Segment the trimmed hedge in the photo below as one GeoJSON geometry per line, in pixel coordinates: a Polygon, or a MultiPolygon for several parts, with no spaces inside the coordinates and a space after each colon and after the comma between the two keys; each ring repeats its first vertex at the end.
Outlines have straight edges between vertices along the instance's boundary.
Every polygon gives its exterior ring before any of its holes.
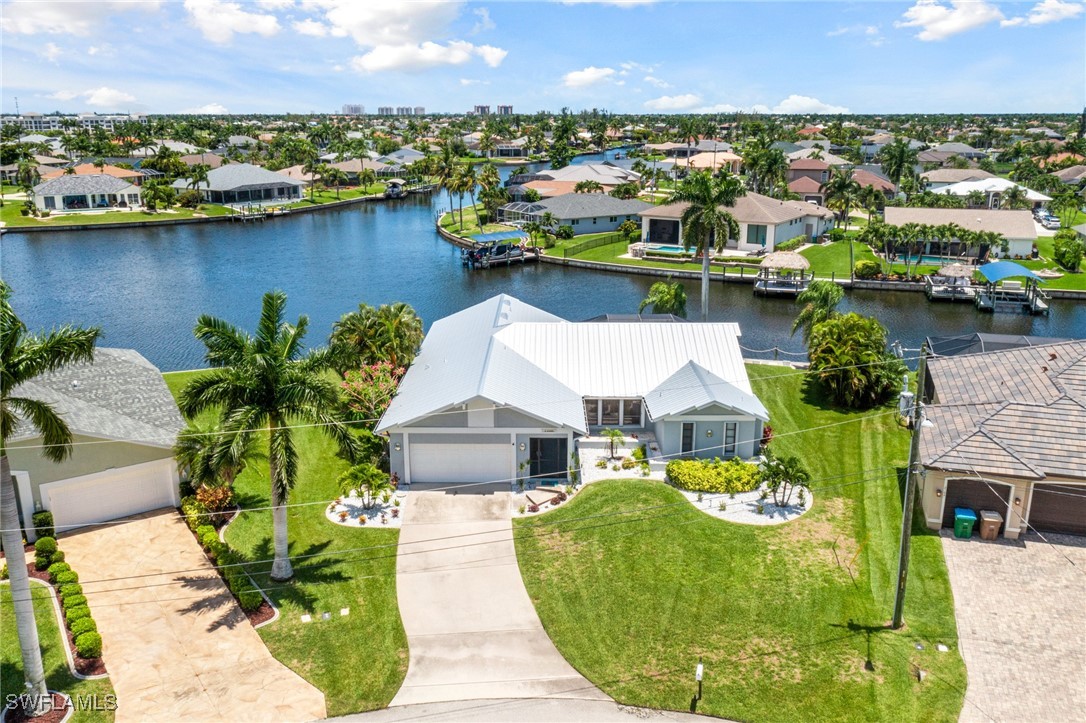
{"type": "Polygon", "coordinates": [[[49,556],[36,555],[34,561],[35,570],[40,571],[46,570],[52,563],[51,557],[49,556]]]}
{"type": "Polygon", "coordinates": [[[54,585],[61,586],[72,583],[78,583],[79,579],[78,574],[73,570],[68,570],[59,574],[52,581],[54,585]]]}
{"type": "Polygon", "coordinates": [[[87,599],[85,595],[80,594],[78,595],[72,595],[62,599],[62,607],[66,610],[87,605],[87,599]]]}
{"type": "Polygon", "coordinates": [[[59,563],[65,561],[65,554],[62,550],[58,550],[51,555],[50,559],[52,563],[59,563]]]}
{"type": "Polygon", "coordinates": [[[65,572],[71,571],[71,567],[68,563],[62,562],[58,562],[51,564],[48,568],[48,573],[52,582],[56,583],[57,579],[57,576],[65,572]]]}
{"type": "Polygon", "coordinates": [[[90,617],[83,617],[72,622],[69,627],[74,638],[82,634],[88,632],[97,632],[97,626],[95,621],[90,617]]]}
{"type": "Polygon", "coordinates": [[[874,279],[881,271],[881,267],[877,261],[866,259],[855,262],[854,271],[855,276],[860,279],[874,279]]]}
{"type": "Polygon", "coordinates": [[[90,632],[85,632],[75,638],[75,644],[78,655],[83,658],[97,658],[101,656],[102,650],[102,638],[98,632],[92,631],[90,632]]]}
{"type": "Polygon", "coordinates": [[[774,245],[774,251],[791,251],[809,242],[811,240],[805,235],[799,235],[787,241],[774,245]]]}
{"type": "Polygon", "coordinates": [[[666,473],[668,478],[675,486],[688,491],[731,494],[750,491],[756,488],[760,481],[760,473],[757,465],[743,462],[736,457],[724,462],[718,460],[673,460],[667,464],[666,473]]]}
{"type": "Polygon", "coordinates": [[[217,535],[214,526],[210,525],[200,525],[195,531],[196,537],[202,541],[205,536],[209,533],[217,535]]]}
{"type": "Polygon", "coordinates": [[[69,625],[70,626],[75,621],[79,619],[91,617],[91,614],[88,606],[84,605],[70,608],[65,611],[65,618],[69,625]]]}
{"type": "Polygon", "coordinates": [[[194,496],[186,497],[181,500],[181,512],[186,523],[192,531],[196,532],[201,526],[210,526],[211,519],[208,513],[206,506],[199,502],[194,496]]]}
{"type": "Polygon", "coordinates": [[[70,583],[59,586],[58,592],[62,600],[70,596],[83,594],[83,589],[81,585],[77,583],[70,583]]]}
{"type": "Polygon", "coordinates": [[[58,549],[57,543],[55,539],[51,537],[42,537],[35,542],[34,545],[36,555],[45,557],[49,557],[56,553],[58,549]]]}
{"type": "Polygon", "coordinates": [[[36,533],[39,538],[44,537],[55,538],[54,519],[51,512],[47,511],[43,511],[32,514],[32,522],[36,533]]]}

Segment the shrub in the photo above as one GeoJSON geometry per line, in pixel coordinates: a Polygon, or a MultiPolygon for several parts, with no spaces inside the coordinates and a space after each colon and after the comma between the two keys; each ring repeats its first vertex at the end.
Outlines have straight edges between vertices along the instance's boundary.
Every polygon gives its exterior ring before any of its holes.
{"type": "Polygon", "coordinates": [[[887,331],[876,318],[849,313],[837,315],[813,326],[809,348],[810,363],[807,377],[823,388],[835,404],[849,409],[866,409],[891,399],[900,387],[902,376],[907,371],[903,362],[887,350],[887,331]]]}
{"type": "Polygon", "coordinates": [[[677,487],[690,491],[716,493],[729,493],[746,492],[756,488],[759,481],[759,474],[757,465],[744,462],[735,457],[725,462],[718,460],[673,460],[668,463],[666,470],[668,479],[677,487]]]}
{"type": "Polygon", "coordinates": [[[65,561],[65,553],[61,550],[57,550],[50,558],[51,563],[60,563],[65,561]]]}
{"type": "Polygon", "coordinates": [[[83,595],[83,589],[81,585],[77,583],[70,583],[59,586],[59,594],[62,600],[68,597],[76,595],[83,595]]]}
{"type": "Polygon", "coordinates": [[[262,605],[263,598],[257,589],[250,587],[241,591],[236,595],[240,606],[244,611],[249,612],[257,609],[262,605]]]}
{"type": "Polygon", "coordinates": [[[85,617],[73,621],[70,627],[73,637],[77,637],[83,633],[92,632],[97,632],[96,622],[90,617],[85,617]]]}
{"type": "Polygon", "coordinates": [[[558,239],[567,240],[574,238],[574,230],[571,225],[562,225],[557,228],[556,235],[558,239]]]}
{"type": "Polygon", "coordinates": [[[79,594],[81,595],[72,595],[62,599],[62,607],[66,610],[87,605],[87,599],[85,595],[79,594]]]}
{"type": "Polygon", "coordinates": [[[1071,271],[1077,271],[1086,251],[1074,232],[1065,230],[1056,233],[1054,240],[1054,258],[1064,268],[1071,271]]]}
{"type": "Polygon", "coordinates": [[[51,556],[46,556],[36,555],[34,561],[35,570],[39,571],[46,570],[52,563],[51,556]]]}
{"type": "Polygon", "coordinates": [[[181,479],[178,486],[179,492],[179,497],[183,500],[186,498],[191,497],[195,495],[195,490],[190,479],[181,479]]]}
{"type": "Polygon", "coordinates": [[[768,424],[764,424],[763,427],[761,442],[761,446],[764,450],[772,442],[774,434],[772,426],[768,424]]]}
{"type": "Polygon", "coordinates": [[[179,206],[185,208],[194,209],[198,207],[202,201],[202,195],[197,191],[191,189],[183,192],[178,195],[176,200],[179,206]]]}
{"type": "Polygon", "coordinates": [[[58,551],[58,547],[55,539],[51,537],[42,537],[35,542],[34,546],[36,554],[40,556],[49,557],[58,551]]]}
{"type": "Polygon", "coordinates": [[[855,263],[854,270],[854,275],[860,279],[873,279],[880,273],[881,269],[878,262],[870,259],[864,259],[855,263]]]}
{"type": "Polygon", "coordinates": [[[624,470],[628,470],[632,469],[637,466],[638,462],[632,456],[628,456],[623,458],[621,462],[621,468],[624,470]]]}
{"type": "Polygon", "coordinates": [[[55,583],[57,579],[57,576],[65,572],[71,571],[71,567],[69,564],[62,562],[52,564],[48,568],[49,577],[51,581],[55,583]]]}
{"type": "Polygon", "coordinates": [[[65,613],[65,617],[69,625],[76,620],[92,616],[89,609],[86,605],[82,606],[77,606],[67,609],[65,613]]]}
{"type": "Polygon", "coordinates": [[[54,521],[52,513],[48,511],[33,513],[32,519],[35,530],[38,537],[49,537],[51,538],[55,536],[54,527],[54,521]]]}
{"type": "Polygon", "coordinates": [[[215,528],[211,525],[200,525],[195,531],[197,538],[202,542],[204,536],[208,533],[216,533],[215,528]]]}
{"type": "Polygon", "coordinates": [[[209,550],[215,545],[220,542],[217,533],[213,530],[207,532],[199,538],[200,543],[204,548],[205,550],[209,550]]]}
{"type": "Polygon", "coordinates": [[[196,495],[197,501],[201,503],[209,512],[215,513],[220,512],[230,506],[233,501],[233,492],[231,488],[225,485],[219,486],[213,486],[203,485],[197,490],[196,495]]]}
{"type": "Polygon", "coordinates": [[[227,545],[219,540],[216,535],[216,540],[206,545],[207,552],[212,561],[218,561],[229,549],[227,545]]]}
{"type": "Polygon", "coordinates": [[[79,579],[78,574],[73,570],[68,570],[57,575],[52,581],[55,585],[60,586],[73,583],[78,583],[79,579]]]}
{"type": "Polygon", "coordinates": [[[647,455],[646,448],[644,444],[636,446],[633,450],[631,454],[634,460],[639,461],[646,460],[647,455]]]}
{"type": "Polygon", "coordinates": [[[9,575],[7,565],[5,561],[0,567],[0,580],[4,580],[8,579],[9,575]]]}
{"type": "Polygon", "coordinates": [[[539,506],[535,504],[533,504],[528,507],[528,511],[532,513],[536,513],[539,512],[539,506]]]}
{"type": "Polygon", "coordinates": [[[602,469],[606,469],[607,465],[607,460],[603,458],[598,458],[595,464],[596,467],[602,469]]]}
{"type": "Polygon", "coordinates": [[[210,518],[206,506],[194,497],[187,497],[182,500],[181,512],[191,530],[195,531],[201,526],[210,525],[210,518]]]}
{"type": "Polygon", "coordinates": [[[792,251],[806,243],[810,240],[804,235],[799,235],[787,241],[774,245],[774,251],[792,251]]]}
{"type": "Polygon", "coordinates": [[[85,632],[75,638],[75,643],[77,654],[81,657],[87,659],[97,658],[101,656],[102,652],[102,638],[98,632],[93,631],[89,632],[85,632]]]}

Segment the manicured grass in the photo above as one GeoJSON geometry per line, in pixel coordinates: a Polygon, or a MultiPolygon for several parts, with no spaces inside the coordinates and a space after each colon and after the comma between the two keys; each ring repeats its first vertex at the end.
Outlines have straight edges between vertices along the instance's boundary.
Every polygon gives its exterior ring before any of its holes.
{"type": "Polygon", "coordinates": [[[65,226],[74,225],[117,223],[131,223],[148,224],[194,218],[197,212],[206,216],[218,216],[227,215],[230,211],[226,207],[210,204],[204,205],[197,211],[175,207],[168,212],[124,211],[109,211],[101,213],[66,214],[52,215],[46,218],[37,218],[21,215],[22,201],[13,202],[9,201],[0,209],[0,219],[9,227],[65,226]]]}
{"type": "Polygon", "coordinates": [[[1051,269],[1056,270],[1063,274],[1062,278],[1048,279],[1042,285],[1042,289],[1063,289],[1086,290],[1086,272],[1080,271],[1076,273],[1071,272],[1059,265],[1054,259],[1054,238],[1050,236],[1039,236],[1036,241],[1036,245],[1041,258],[1036,260],[1024,260],[1016,262],[1032,270],[1051,269]]]}
{"type": "Polygon", "coordinates": [[[779,527],[744,526],[714,519],[690,507],[676,491],[658,482],[635,480],[598,483],[586,487],[571,503],[543,517],[516,521],[516,544],[521,572],[547,632],[564,656],[593,682],[621,703],[688,711],[696,687],[692,676],[699,659],[705,664],[704,691],[697,712],[737,720],[896,720],[954,721],[962,705],[966,672],[957,651],[953,605],[939,538],[915,524],[905,628],[894,633],[885,626],[891,616],[901,509],[899,476],[907,458],[908,434],[896,426],[895,416],[837,412],[790,368],[749,365],[754,390],[768,407],[777,438],[772,443],[778,453],[799,455],[812,472],[815,506],[805,517],[779,527]],[[924,683],[917,682],[914,664],[929,673],[924,683]],[[937,642],[950,646],[949,653],[935,652],[937,642]],[[802,430],[845,422],[816,431],[802,430]]]}
{"type": "Polygon", "coordinates": [[[323,204],[382,193],[386,189],[386,184],[380,182],[364,187],[344,187],[340,189],[338,197],[335,189],[324,189],[316,191],[311,199],[307,191],[301,200],[285,206],[289,208],[297,208],[323,204]]]}
{"type": "MultiPolygon", "coordinates": [[[[825,244],[815,245],[804,250],[800,253],[811,263],[811,271],[816,275],[822,277],[829,277],[833,275],[837,278],[849,278],[851,272],[849,246],[847,240],[825,244]]],[[[864,260],[877,260],[869,247],[865,244],[851,240],[853,248],[852,263],[864,260]]]]}
{"type": "MultiPolygon", "coordinates": [[[[349,528],[331,523],[324,516],[325,505],[339,495],[337,478],[347,465],[336,456],[336,445],[318,429],[297,429],[293,434],[299,457],[299,480],[289,499],[295,506],[288,509],[288,525],[292,557],[317,555],[306,559],[295,559],[295,580],[284,586],[269,579],[272,529],[271,511],[245,512],[227,529],[227,542],[253,562],[247,569],[280,609],[281,619],[258,631],[274,656],[324,692],[329,716],[386,707],[399,688],[407,669],[408,649],[397,605],[395,577],[396,529],[349,528]],[[315,621],[307,624],[299,622],[301,614],[310,613],[315,621]],[[330,621],[319,620],[322,612],[331,612],[330,621]],[[349,616],[341,617],[340,609],[349,608],[349,616]]],[[[267,463],[257,463],[245,471],[234,484],[241,506],[248,508],[270,505],[267,463]]],[[[196,372],[182,372],[163,375],[175,397],[196,372]]]]}
{"type": "Polygon", "coordinates": [[[479,221],[475,206],[465,204],[463,208],[463,226],[460,222],[461,218],[458,200],[454,198],[452,211],[441,218],[441,227],[451,233],[464,236],[470,236],[485,233],[516,230],[513,226],[489,222],[484,224],[480,230],[479,221]]]}
{"type": "MultiPolygon", "coordinates": [[[[109,679],[81,680],[72,675],[68,667],[63,647],[66,643],[62,638],[51,600],[43,586],[31,582],[31,593],[34,598],[34,610],[42,651],[46,681],[49,688],[72,696],[76,709],[71,720],[77,723],[106,723],[115,719],[112,710],[95,710],[94,699],[87,696],[97,696],[98,707],[105,708],[108,704],[106,696],[114,695],[114,691],[109,679]]],[[[10,584],[0,585],[0,683],[0,705],[6,704],[9,696],[25,693],[23,670],[18,638],[15,633],[15,617],[12,601],[10,584]]]]}

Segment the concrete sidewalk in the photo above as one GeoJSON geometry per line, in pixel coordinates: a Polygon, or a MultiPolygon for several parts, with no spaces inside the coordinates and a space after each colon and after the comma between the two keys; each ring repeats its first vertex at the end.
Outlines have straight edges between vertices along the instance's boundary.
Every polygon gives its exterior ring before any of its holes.
{"type": "Polygon", "coordinates": [[[411,721],[423,721],[469,723],[558,723],[664,723],[670,721],[685,723],[698,723],[708,721],[719,723],[724,719],[687,713],[631,707],[605,700],[517,699],[495,699],[422,704],[391,708],[332,719],[354,723],[405,723],[411,721]]]}
{"type": "Polygon", "coordinates": [[[405,681],[390,705],[399,706],[446,701],[501,698],[564,698],[610,700],[563,659],[544,631],[520,577],[512,537],[509,491],[449,494],[444,492],[412,490],[405,507],[397,557],[397,586],[399,606],[409,645],[410,661],[405,681]]]}

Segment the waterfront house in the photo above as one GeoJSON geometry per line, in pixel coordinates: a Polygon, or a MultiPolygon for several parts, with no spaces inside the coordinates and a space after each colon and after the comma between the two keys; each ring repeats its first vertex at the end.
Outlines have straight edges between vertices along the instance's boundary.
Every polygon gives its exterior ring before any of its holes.
{"type": "MultiPolygon", "coordinates": [[[[884,211],[885,222],[890,225],[901,226],[911,223],[933,226],[954,224],[971,231],[994,231],[1007,240],[1009,249],[1004,254],[998,247],[990,250],[992,257],[1029,258],[1037,239],[1037,230],[1031,212],[1024,210],[1006,210],[943,208],[898,207],[887,206],[884,211]]],[[[925,244],[924,254],[938,254],[942,240],[931,240],[925,244]]],[[[975,248],[965,252],[975,256],[980,250],[975,248]]],[[[953,248],[957,240],[950,240],[948,245],[953,248]]]]}
{"type": "Polygon", "coordinates": [[[1025,194],[1026,198],[1034,208],[1038,207],[1051,200],[1051,197],[1033,190],[1004,178],[993,177],[972,181],[963,181],[947,185],[934,189],[934,193],[950,195],[966,198],[973,192],[980,192],[985,196],[984,207],[989,208],[999,208],[1001,196],[1008,190],[1012,188],[1020,188],[1025,194]]]}
{"type": "Polygon", "coordinates": [[[142,184],[146,177],[141,171],[129,168],[123,168],[105,163],[100,164],[90,163],[84,163],[65,168],[53,168],[40,174],[43,180],[49,180],[65,175],[107,175],[138,186],[142,184]]]}
{"type": "Polygon", "coordinates": [[[198,153],[180,156],[180,159],[184,164],[190,167],[197,165],[206,165],[213,169],[221,166],[229,162],[221,155],[209,152],[207,153],[198,153]]]}
{"type": "MultiPolygon", "coordinates": [[[[728,240],[724,248],[748,252],[772,252],[778,244],[801,236],[809,240],[820,236],[833,226],[834,212],[822,206],[802,201],[779,200],[753,192],[737,198],[734,206],[725,209],[734,216],[739,224],[739,238],[728,240]]],[[[642,242],[669,245],[682,243],[681,217],[687,206],[684,202],[653,207],[639,213],[644,221],[642,228],[642,242]]]]}
{"type": "MultiPolygon", "coordinates": [[[[299,179],[292,179],[280,174],[251,164],[239,163],[221,166],[208,172],[208,180],[200,184],[198,189],[205,201],[218,204],[279,203],[300,199],[305,182],[299,179]]],[[[188,179],[179,179],[173,183],[173,187],[181,192],[190,188],[188,179]]]]}
{"type": "Polygon", "coordinates": [[[184,424],[173,397],[157,368],[132,349],[97,348],[93,363],[68,365],[41,375],[14,391],[51,404],[71,428],[74,443],[71,456],[59,464],[46,459],[41,454],[42,439],[29,426],[18,425],[7,449],[16,484],[20,521],[29,538],[33,539],[31,515],[40,509],[52,512],[57,530],[69,531],[74,526],[91,525],[155,509],[178,505],[178,473],[171,449],[184,424]]]}
{"type": "Polygon", "coordinates": [[[651,445],[649,456],[754,457],[768,413],[750,388],[739,346],[740,328],[733,323],[570,322],[503,294],[434,322],[375,432],[388,436],[391,470],[405,483],[467,484],[492,482],[510,484],[519,478],[566,480],[578,438],[614,427],[651,445]]]}
{"type": "Polygon", "coordinates": [[[929,528],[952,527],[955,508],[995,511],[1002,517],[1001,534],[1012,539],[1029,530],[1086,535],[1086,435],[1081,434],[1086,425],[1086,341],[1078,341],[931,358],[927,365],[925,423],[920,430],[920,458],[925,470],[920,477],[920,492],[925,519],[929,528]]]}
{"type": "Polygon", "coordinates": [[[425,158],[426,154],[422,151],[416,149],[411,146],[405,146],[384,156],[379,157],[377,160],[392,166],[408,166],[417,161],[425,158]]]}
{"type": "Polygon", "coordinates": [[[639,213],[653,207],[650,203],[636,199],[621,199],[602,193],[568,193],[564,195],[543,199],[538,202],[514,202],[498,208],[498,217],[500,222],[532,221],[541,222],[546,213],[550,213],[557,221],[556,226],[568,225],[573,228],[575,234],[581,234],[616,231],[626,221],[640,222],[639,213]]]}
{"type": "Polygon", "coordinates": [[[140,189],[135,185],[109,175],[63,175],[44,182],[34,187],[32,191],[32,199],[38,211],[61,212],[78,212],[83,211],[137,208],[141,207],[140,189]]]}
{"type": "Polygon", "coordinates": [[[927,189],[934,190],[962,182],[980,181],[995,178],[995,175],[978,168],[957,169],[953,168],[942,168],[922,173],[920,177],[927,189]]]}

